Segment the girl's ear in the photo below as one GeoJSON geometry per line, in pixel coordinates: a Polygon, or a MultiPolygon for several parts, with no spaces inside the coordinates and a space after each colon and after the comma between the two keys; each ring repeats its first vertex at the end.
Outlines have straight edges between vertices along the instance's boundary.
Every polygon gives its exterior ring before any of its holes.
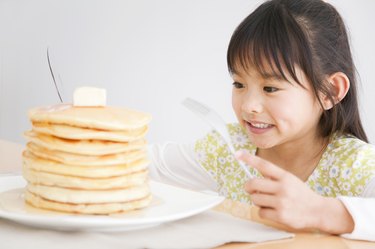
{"type": "Polygon", "coordinates": [[[334,104],[330,101],[329,97],[325,96],[322,99],[322,103],[325,110],[328,110],[341,101],[346,95],[350,87],[350,81],[346,74],[341,72],[337,72],[332,74],[327,78],[328,84],[330,84],[331,91],[333,99],[334,99],[334,104]]]}

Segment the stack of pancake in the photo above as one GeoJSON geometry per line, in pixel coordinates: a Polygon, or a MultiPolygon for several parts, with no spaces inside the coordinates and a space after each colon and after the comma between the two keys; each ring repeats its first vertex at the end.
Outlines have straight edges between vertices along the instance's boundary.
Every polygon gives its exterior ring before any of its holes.
{"type": "Polygon", "coordinates": [[[29,117],[32,123],[32,130],[25,133],[28,142],[23,155],[23,176],[28,182],[25,193],[25,199],[28,204],[38,208],[81,214],[108,214],[127,211],[142,208],[148,206],[151,200],[151,196],[148,184],[148,174],[147,167],[149,163],[146,152],[146,144],[145,135],[148,129],[148,124],[151,118],[148,114],[124,108],[118,108],[106,106],[98,107],[79,107],[68,104],[61,104],[52,106],[32,109],[29,113],[29,117]]]}

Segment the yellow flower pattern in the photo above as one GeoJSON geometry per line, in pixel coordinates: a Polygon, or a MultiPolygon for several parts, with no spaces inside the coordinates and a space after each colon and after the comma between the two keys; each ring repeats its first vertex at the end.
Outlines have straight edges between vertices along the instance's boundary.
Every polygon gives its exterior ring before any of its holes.
{"type": "MultiPolygon", "coordinates": [[[[364,190],[368,182],[375,177],[375,146],[364,142],[350,135],[334,135],[322,156],[321,160],[306,182],[311,189],[323,196],[335,197],[338,196],[360,196],[364,190]]],[[[219,185],[219,193],[233,200],[251,204],[250,196],[244,191],[243,187],[247,177],[230,152],[222,138],[217,132],[213,131],[205,136],[203,139],[197,141],[194,148],[199,162],[219,185]]],[[[250,142],[246,133],[239,124],[229,124],[228,129],[234,146],[236,150],[246,150],[252,154],[256,154],[256,147],[250,142]]],[[[257,177],[262,177],[256,170],[250,168],[251,173],[257,177]]]]}

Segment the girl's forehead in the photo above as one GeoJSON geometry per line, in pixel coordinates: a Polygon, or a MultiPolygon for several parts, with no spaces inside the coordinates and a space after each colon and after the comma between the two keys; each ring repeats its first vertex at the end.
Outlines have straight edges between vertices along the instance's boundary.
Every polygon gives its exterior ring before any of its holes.
{"type": "Polygon", "coordinates": [[[281,70],[279,70],[273,66],[265,64],[261,67],[254,65],[247,64],[246,66],[242,65],[236,65],[235,69],[232,73],[232,78],[237,79],[243,79],[247,78],[254,79],[270,80],[289,83],[293,85],[299,85],[305,88],[305,87],[309,88],[310,82],[305,74],[301,68],[297,65],[294,66],[293,71],[294,75],[290,75],[292,74],[283,66],[281,66],[281,70]]]}
{"type": "Polygon", "coordinates": [[[299,64],[300,60],[296,57],[290,57],[286,55],[285,51],[280,48],[272,46],[266,42],[262,43],[259,41],[249,40],[249,41],[239,44],[238,47],[232,47],[228,52],[228,65],[229,71],[233,74],[244,76],[257,76],[260,78],[267,79],[274,78],[288,82],[302,85],[302,83],[297,76],[297,72],[302,70],[299,64]]]}
{"type": "Polygon", "coordinates": [[[270,79],[285,80],[290,81],[288,80],[293,78],[290,75],[287,70],[283,69],[281,70],[277,70],[275,65],[272,65],[263,63],[261,66],[257,66],[254,64],[249,64],[245,65],[241,64],[242,65],[238,64],[235,66],[235,70],[233,70],[232,75],[234,77],[239,77],[243,78],[246,77],[255,78],[270,79]]]}

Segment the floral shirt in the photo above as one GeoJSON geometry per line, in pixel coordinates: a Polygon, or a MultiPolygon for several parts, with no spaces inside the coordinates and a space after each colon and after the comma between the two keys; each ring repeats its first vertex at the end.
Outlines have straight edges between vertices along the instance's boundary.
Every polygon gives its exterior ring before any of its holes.
{"type": "MultiPolygon", "coordinates": [[[[375,146],[364,142],[350,135],[334,135],[322,156],[317,166],[306,182],[310,188],[321,195],[330,197],[343,196],[360,196],[371,179],[375,178],[375,146]]],[[[245,174],[227,147],[224,141],[217,132],[213,131],[207,135],[202,139],[197,141],[194,148],[198,161],[218,184],[220,193],[230,199],[242,202],[251,203],[250,196],[244,191],[243,186],[247,178],[245,174]]],[[[246,133],[239,124],[230,124],[228,127],[234,147],[238,150],[243,149],[249,151],[252,155],[256,153],[257,148],[250,142],[246,133]]],[[[262,177],[258,172],[250,168],[251,173],[257,177],[262,177]]]]}

